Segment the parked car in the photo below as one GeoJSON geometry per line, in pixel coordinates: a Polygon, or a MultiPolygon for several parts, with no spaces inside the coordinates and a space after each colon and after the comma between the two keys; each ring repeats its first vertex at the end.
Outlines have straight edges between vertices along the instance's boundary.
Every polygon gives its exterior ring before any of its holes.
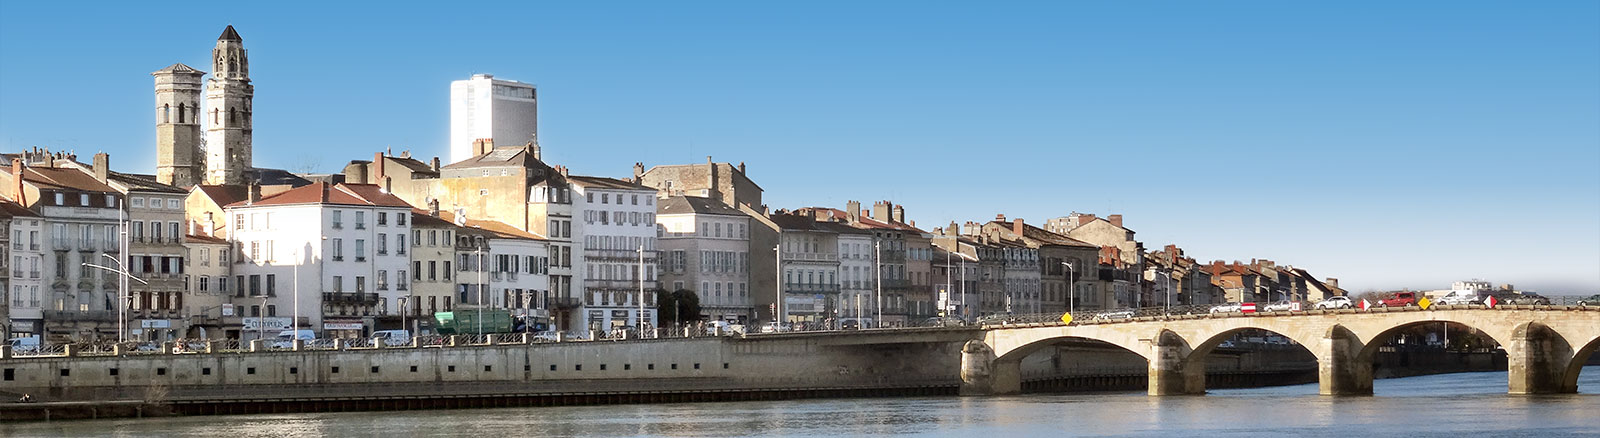
{"type": "Polygon", "coordinates": [[[1416,292],[1404,291],[1395,293],[1394,297],[1380,300],[1376,305],[1378,307],[1400,307],[1415,306],[1417,302],[1416,292]]]}
{"type": "Polygon", "coordinates": [[[377,331],[373,333],[373,337],[382,340],[386,346],[392,347],[407,346],[411,345],[412,339],[409,330],[401,329],[397,330],[389,330],[377,331]]]}
{"type": "Polygon", "coordinates": [[[303,330],[285,330],[281,331],[271,344],[271,348],[283,349],[292,348],[293,344],[293,340],[297,340],[308,341],[316,338],[315,333],[311,330],[301,329],[303,330]]]}
{"type": "Polygon", "coordinates": [[[1215,314],[1218,313],[1237,313],[1242,312],[1241,303],[1235,302],[1231,302],[1218,305],[1211,308],[1209,313],[1215,314]]]}
{"type": "Polygon", "coordinates": [[[1095,315],[1093,319],[1104,319],[1109,320],[1134,318],[1135,314],[1134,310],[1118,310],[1114,311],[1102,312],[1095,315]]]}
{"type": "Polygon", "coordinates": [[[1314,309],[1346,309],[1354,307],[1354,305],[1350,298],[1345,296],[1334,296],[1319,302],[1314,305],[1314,309]]]}
{"type": "Polygon", "coordinates": [[[1462,305],[1478,303],[1481,299],[1476,291],[1470,290],[1454,290],[1449,293],[1436,299],[1435,304],[1458,305],[1462,305]]]}
{"type": "Polygon", "coordinates": [[[1280,311],[1291,311],[1298,307],[1298,303],[1293,301],[1285,300],[1281,300],[1276,302],[1269,304],[1264,307],[1265,311],[1273,312],[1280,311]]]}
{"type": "Polygon", "coordinates": [[[1578,301],[1578,305],[1583,306],[1600,306],[1600,294],[1596,294],[1578,301]]]}
{"type": "Polygon", "coordinates": [[[1525,292],[1518,296],[1507,301],[1508,304],[1529,305],[1546,305],[1550,304],[1549,298],[1530,292],[1525,292]]]}
{"type": "Polygon", "coordinates": [[[40,348],[40,337],[36,335],[32,336],[8,339],[7,343],[11,348],[13,352],[24,353],[30,353],[37,352],[40,348]]]}

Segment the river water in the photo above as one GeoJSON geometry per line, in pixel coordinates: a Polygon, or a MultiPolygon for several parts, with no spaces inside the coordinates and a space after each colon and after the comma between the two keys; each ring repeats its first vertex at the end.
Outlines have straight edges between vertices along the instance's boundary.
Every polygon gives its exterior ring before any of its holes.
{"type": "Polygon", "coordinates": [[[1058,436],[1266,436],[1366,438],[1371,436],[1444,437],[1482,436],[1513,437],[1600,436],[1600,366],[1590,366],[1580,375],[1580,395],[1507,396],[1505,372],[1466,373],[1377,380],[1373,397],[1326,397],[1318,395],[1316,384],[1252,389],[1213,390],[1206,396],[1148,397],[1141,393],[1043,394],[1002,397],[965,397],[874,398],[711,403],[234,416],[102,420],[0,425],[2,436],[169,436],[173,437],[454,436],[493,438],[520,436],[681,436],[720,437],[765,436],[842,437],[881,435],[996,438],[1058,436]]]}

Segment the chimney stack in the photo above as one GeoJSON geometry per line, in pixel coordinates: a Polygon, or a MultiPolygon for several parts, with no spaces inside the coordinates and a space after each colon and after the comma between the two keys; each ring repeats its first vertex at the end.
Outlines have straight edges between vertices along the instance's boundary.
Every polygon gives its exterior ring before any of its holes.
{"type": "Polygon", "coordinates": [[[1003,214],[997,214],[995,219],[994,220],[998,222],[1006,222],[1007,220],[1006,216],[1003,214]]]}
{"type": "Polygon", "coordinates": [[[741,161],[738,166],[738,171],[740,174],[744,174],[746,172],[746,168],[745,163],[741,161]]]}
{"type": "Polygon", "coordinates": [[[892,208],[892,204],[888,201],[879,201],[874,203],[870,218],[882,222],[890,222],[890,212],[892,208]]]}
{"type": "Polygon", "coordinates": [[[494,143],[492,138],[480,138],[473,141],[473,147],[474,155],[481,155],[492,151],[494,147],[494,143]]]}
{"type": "MultiPolygon", "coordinates": [[[[260,200],[262,196],[262,187],[258,184],[252,184],[248,186],[248,193],[247,202],[250,204],[260,200]]],[[[326,187],[324,184],[324,193],[325,195],[326,187]]],[[[324,200],[327,198],[324,196],[324,200]]]]}
{"type": "Polygon", "coordinates": [[[433,172],[438,172],[440,169],[440,160],[437,156],[430,159],[430,167],[433,172]]]}
{"type": "Polygon", "coordinates": [[[893,222],[900,223],[905,223],[904,212],[903,206],[899,205],[896,205],[892,207],[893,222]]]}
{"type": "Polygon", "coordinates": [[[958,236],[960,232],[960,225],[952,220],[949,225],[945,228],[946,234],[944,235],[953,236],[958,236]]]}
{"type": "Polygon", "coordinates": [[[10,195],[12,200],[25,207],[29,204],[25,198],[24,183],[24,178],[25,166],[21,158],[14,158],[12,161],[12,168],[11,173],[13,177],[13,182],[10,195]]]}
{"type": "Polygon", "coordinates": [[[644,167],[641,162],[636,162],[633,168],[633,175],[634,181],[638,182],[642,182],[642,177],[644,173],[644,167]]]}
{"type": "Polygon", "coordinates": [[[375,153],[375,154],[372,166],[373,166],[373,170],[371,174],[372,181],[368,181],[368,183],[384,185],[386,176],[385,173],[385,154],[381,152],[375,153]]]}
{"type": "Polygon", "coordinates": [[[109,155],[103,152],[93,155],[93,170],[95,178],[102,183],[107,182],[109,173],[109,155]]]}
{"type": "Polygon", "coordinates": [[[204,235],[212,237],[216,237],[214,235],[215,226],[213,212],[209,211],[205,213],[204,230],[204,235]]]}
{"type": "Polygon", "coordinates": [[[1111,214],[1106,219],[1114,225],[1119,227],[1123,227],[1123,216],[1120,214],[1111,214]]]}
{"type": "Polygon", "coordinates": [[[433,217],[437,218],[439,215],[439,201],[436,199],[429,199],[427,202],[428,214],[433,217]]]}
{"type": "Polygon", "coordinates": [[[540,145],[535,141],[530,141],[526,146],[527,151],[534,159],[542,161],[542,149],[540,145]]]}
{"type": "Polygon", "coordinates": [[[852,200],[847,202],[847,208],[848,220],[852,223],[858,222],[860,218],[860,214],[861,206],[859,201],[852,200]]]}
{"type": "Polygon", "coordinates": [[[1017,219],[1013,219],[1012,225],[1012,229],[1013,233],[1019,237],[1022,237],[1024,234],[1024,219],[1020,218],[1015,218],[1017,219]]]}

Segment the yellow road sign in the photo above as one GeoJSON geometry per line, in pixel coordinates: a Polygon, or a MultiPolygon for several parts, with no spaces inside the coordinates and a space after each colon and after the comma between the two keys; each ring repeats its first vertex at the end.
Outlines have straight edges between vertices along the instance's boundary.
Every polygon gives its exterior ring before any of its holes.
{"type": "Polygon", "coordinates": [[[1061,318],[1061,321],[1065,324],[1069,324],[1071,323],[1073,319],[1071,314],[1069,313],[1064,313],[1061,318]]]}
{"type": "Polygon", "coordinates": [[[1432,305],[1432,301],[1425,297],[1422,297],[1418,302],[1418,304],[1422,309],[1427,310],[1432,305]]]}

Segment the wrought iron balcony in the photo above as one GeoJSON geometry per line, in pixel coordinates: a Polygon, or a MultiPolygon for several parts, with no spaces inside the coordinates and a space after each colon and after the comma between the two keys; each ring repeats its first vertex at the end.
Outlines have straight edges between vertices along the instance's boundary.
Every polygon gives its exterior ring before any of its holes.
{"type": "Polygon", "coordinates": [[[835,284],[799,283],[785,283],[784,288],[784,293],[818,293],[831,294],[839,292],[839,285],[835,284]]]}
{"type": "Polygon", "coordinates": [[[379,300],[378,294],[373,293],[324,292],[323,297],[324,303],[345,303],[368,304],[376,304],[379,300]]]}

